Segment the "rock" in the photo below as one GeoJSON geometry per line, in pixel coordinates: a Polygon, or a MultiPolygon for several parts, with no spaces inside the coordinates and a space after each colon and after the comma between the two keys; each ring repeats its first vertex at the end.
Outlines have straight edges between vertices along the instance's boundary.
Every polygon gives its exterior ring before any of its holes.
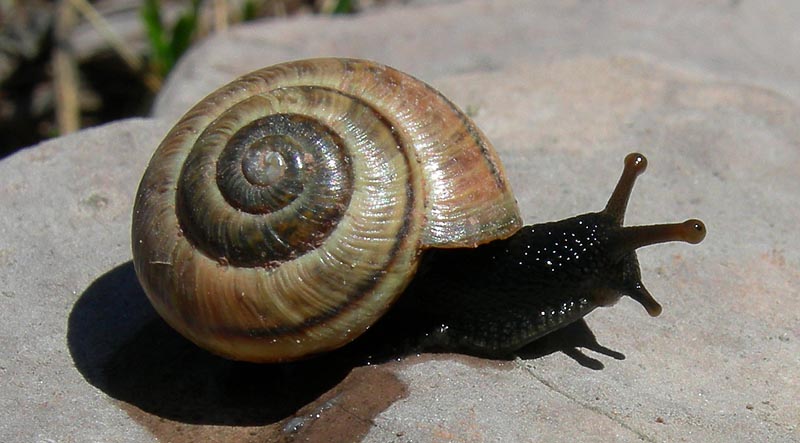
{"type": "MultiPolygon", "coordinates": [[[[457,69],[462,33],[436,45],[452,47],[453,58],[434,59],[428,50],[402,64],[425,67],[417,72],[472,115],[500,151],[527,223],[535,223],[602,208],[618,176],[625,153],[639,149],[651,162],[632,196],[627,224],[644,224],[698,217],[706,222],[710,233],[701,245],[668,244],[639,251],[644,280],[665,311],[652,319],[631,299],[589,315],[584,322],[531,346],[515,361],[499,362],[449,354],[426,354],[367,366],[346,353],[286,366],[246,365],[215,358],[185,342],[158,319],[138,286],[130,262],[130,211],[136,186],[149,157],[173,120],[210,83],[226,81],[235,73],[186,72],[210,54],[201,50],[186,60],[171,82],[186,74],[192,85],[161,101],[160,118],[123,121],[58,139],[24,150],[0,162],[0,267],[0,404],[7,413],[0,420],[0,441],[268,441],[316,439],[377,442],[438,441],[797,441],[800,391],[796,378],[800,341],[800,305],[796,219],[800,218],[800,111],[795,90],[780,72],[768,72],[792,42],[761,53],[762,64],[749,62],[750,46],[708,42],[708,48],[684,47],[685,34],[668,41],[643,23],[685,29],[678,19],[694,15],[693,26],[728,26],[749,43],[762,41],[761,16],[750,3],[682,6],[671,11],[653,2],[628,11],[628,22],[616,17],[612,6],[536,6],[537,14],[506,8],[506,26],[474,24],[490,44],[505,31],[522,32],[518,21],[559,20],[538,32],[566,28],[564,39],[587,41],[576,28],[605,37],[612,23],[630,23],[626,39],[607,37],[608,46],[595,52],[567,50],[571,43],[551,40],[553,49],[522,33],[530,56],[513,62],[499,56],[492,69],[457,69]],[[628,49],[635,36],[644,46],[636,52],[628,49]],[[701,60],[703,51],[716,56],[717,64],[701,60]]],[[[507,4],[461,2],[414,9],[390,9],[349,20],[349,28],[409,19],[437,21],[446,29],[451,17],[496,17],[507,4]]],[[[255,35],[231,58],[268,63],[311,54],[296,48],[259,60],[255,35]]],[[[342,28],[337,20],[313,22],[322,36],[342,28]]],[[[256,32],[249,26],[226,37],[236,39],[256,32]]],[[[276,26],[288,38],[299,30],[276,26]]],[[[785,30],[782,16],[770,28],[785,30]]],[[[229,70],[250,69],[233,61],[229,70]]],[[[307,46],[324,45],[309,37],[307,46]]]]}
{"type": "Polygon", "coordinates": [[[719,80],[756,84],[780,92],[795,100],[800,99],[800,84],[796,81],[800,66],[800,39],[791,37],[800,18],[800,3],[788,0],[689,2],[640,1],[634,6],[619,3],[560,1],[539,2],[533,7],[528,0],[508,0],[447,2],[437,0],[402,8],[373,9],[357,16],[303,16],[294,20],[253,22],[230,30],[226,35],[207,40],[193,48],[172,73],[155,104],[154,115],[174,120],[210,91],[237,76],[258,68],[293,59],[326,56],[340,56],[373,59],[411,73],[425,81],[432,81],[456,73],[497,70],[521,62],[545,63],[584,55],[604,57],[626,55],[655,60],[692,72],[703,73],[719,80]]]}

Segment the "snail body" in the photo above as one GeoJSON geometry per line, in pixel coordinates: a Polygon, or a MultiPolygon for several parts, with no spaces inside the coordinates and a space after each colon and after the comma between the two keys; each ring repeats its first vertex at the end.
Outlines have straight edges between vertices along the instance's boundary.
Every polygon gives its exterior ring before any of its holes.
{"type": "Polygon", "coordinates": [[[702,221],[691,219],[681,223],[627,227],[622,227],[625,211],[635,178],[645,170],[648,161],[641,154],[633,153],[626,156],[623,174],[603,211],[584,214],[559,221],[525,226],[512,236],[471,250],[460,249],[436,251],[436,264],[415,282],[418,315],[433,322],[425,332],[424,342],[435,347],[494,357],[506,357],[535,340],[583,317],[598,307],[614,305],[622,296],[629,296],[641,304],[652,317],[660,315],[662,308],[642,284],[635,248],[674,240],[699,244],[707,232],[702,221]]]}
{"type": "MultiPolygon", "coordinates": [[[[388,310],[413,279],[425,250],[446,249],[477,251],[466,263],[481,260],[498,263],[496,256],[514,254],[551,240],[542,227],[574,233],[585,223],[601,219],[598,242],[609,259],[581,252],[580,273],[564,272],[572,263],[560,263],[558,271],[542,268],[531,281],[520,281],[509,300],[512,306],[527,294],[530,320],[505,322],[499,316],[484,324],[449,315],[451,342],[489,354],[505,353],[584,315],[596,306],[609,304],[625,293],[642,302],[652,315],[657,305],[641,286],[634,248],[647,244],[675,240],[699,242],[705,230],[700,222],[622,229],[622,219],[634,177],[645,168],[642,155],[628,156],[626,170],[605,210],[592,218],[523,228],[517,206],[495,150],[473,122],[446,98],[426,84],[396,70],[371,62],[347,59],[314,59],[277,65],[248,74],[206,97],[179,121],[156,150],[141,181],[134,205],[132,239],[135,269],[144,290],[157,312],[174,328],[200,346],[227,358],[263,362],[289,361],[338,348],[360,335],[388,310]],[[564,305],[578,307],[561,316],[536,316],[564,305]],[[512,334],[492,333],[492,329],[518,328],[512,334]],[[584,265],[602,264],[583,273],[584,265]],[[586,277],[580,282],[572,281],[573,274],[586,277]],[[603,289],[584,290],[587,283],[603,289]],[[538,282],[547,274],[553,283],[538,282]],[[602,277],[609,269],[617,275],[602,277]]],[[[470,286],[466,312],[474,316],[498,300],[495,291],[470,286]]],[[[469,283],[508,289],[511,279],[500,272],[469,283]]]]}

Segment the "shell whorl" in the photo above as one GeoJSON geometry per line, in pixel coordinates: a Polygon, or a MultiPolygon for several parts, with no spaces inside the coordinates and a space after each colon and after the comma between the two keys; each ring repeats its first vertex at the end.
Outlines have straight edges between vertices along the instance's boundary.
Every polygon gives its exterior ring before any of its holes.
{"type": "Polygon", "coordinates": [[[372,62],[343,59],[318,59],[281,64],[251,73],[207,96],[180,120],[157,149],[142,179],[135,203],[132,237],[135,269],[152,304],[170,325],[199,345],[226,357],[254,361],[286,361],[339,347],[364,332],[392,303],[412,278],[422,248],[473,246],[510,235],[521,226],[518,210],[494,150],[471,121],[435,90],[406,74],[372,62]]]}

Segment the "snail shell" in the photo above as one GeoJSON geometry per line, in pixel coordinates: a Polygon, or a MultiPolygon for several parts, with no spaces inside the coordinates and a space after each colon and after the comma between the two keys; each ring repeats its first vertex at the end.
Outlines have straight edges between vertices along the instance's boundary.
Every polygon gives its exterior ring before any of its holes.
{"type": "Polygon", "coordinates": [[[281,64],[250,73],[212,93],[183,116],[158,147],[141,181],[134,205],[132,240],[135,269],[145,291],[158,313],[174,328],[200,346],[228,358],[261,362],[287,361],[337,348],[359,336],[392,305],[414,275],[422,249],[434,247],[470,247],[511,236],[521,227],[521,217],[496,152],[482,133],[464,113],[431,87],[413,77],[377,63],[347,59],[315,59],[281,64]]]}

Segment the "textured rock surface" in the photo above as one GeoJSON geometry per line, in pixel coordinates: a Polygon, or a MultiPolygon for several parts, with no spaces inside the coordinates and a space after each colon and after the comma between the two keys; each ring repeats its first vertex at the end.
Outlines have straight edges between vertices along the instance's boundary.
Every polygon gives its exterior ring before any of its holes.
{"type": "Polygon", "coordinates": [[[667,2],[651,0],[628,3],[585,2],[576,0],[536,2],[535,6],[526,0],[476,0],[370,11],[356,18],[303,17],[289,22],[268,22],[242,26],[229,32],[227,36],[207,41],[182,62],[157,101],[155,112],[157,116],[176,118],[198,99],[235,76],[264,66],[292,59],[334,55],[374,59],[394,66],[428,81],[456,73],[497,70],[518,62],[548,62],[582,55],[605,56],[634,55],[728,80],[758,84],[778,91],[796,100],[800,98],[800,56],[800,32],[796,24],[800,18],[800,3],[787,0],[744,1],[716,0],[699,2],[687,0],[667,2]]]}
{"type": "Polygon", "coordinates": [[[800,217],[800,90],[791,75],[799,73],[795,2],[712,2],[665,7],[654,1],[623,12],[596,5],[555,3],[522,10],[523,2],[498,1],[490,3],[459,2],[377,12],[356,18],[252,25],[206,43],[182,64],[157,108],[160,119],[126,121],[44,143],[0,161],[0,408],[0,441],[107,442],[191,441],[360,440],[373,442],[486,441],[800,441],[800,283],[797,222],[800,217]],[[629,299],[587,317],[591,333],[579,326],[536,345],[516,361],[498,362],[453,355],[426,355],[366,367],[349,353],[280,368],[228,363],[191,347],[155,317],[138,286],[130,264],[129,231],[132,195],[150,154],[175,117],[214,86],[245,70],[285,59],[332,53],[376,58],[424,77],[469,111],[500,151],[527,222],[533,223],[602,208],[628,151],[641,150],[651,163],[634,192],[627,222],[634,224],[701,218],[710,233],[701,246],[663,245],[640,251],[644,281],[665,309],[655,320],[629,299]],[[389,23],[403,23],[401,34],[384,32],[389,23]],[[467,17],[471,33],[453,24],[467,17]],[[307,36],[309,25],[320,35],[307,36]]]}

